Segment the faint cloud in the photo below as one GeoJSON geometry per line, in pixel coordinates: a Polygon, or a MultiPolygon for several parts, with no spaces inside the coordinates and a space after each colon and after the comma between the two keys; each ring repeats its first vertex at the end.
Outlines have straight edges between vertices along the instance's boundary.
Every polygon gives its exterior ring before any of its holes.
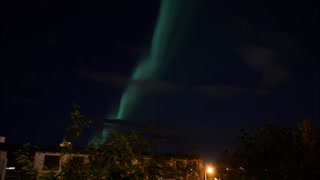
{"type": "Polygon", "coordinates": [[[112,73],[94,72],[82,71],[79,73],[88,79],[98,82],[105,83],[109,85],[118,86],[127,86],[129,82],[128,82],[129,80],[124,76],[117,74],[112,73]]]}
{"type": "Polygon", "coordinates": [[[172,92],[178,90],[178,87],[175,85],[171,83],[161,81],[149,80],[131,80],[129,84],[132,85],[136,86],[141,87],[149,91],[156,92],[172,92]]]}
{"type": "Polygon", "coordinates": [[[193,88],[193,90],[199,93],[207,95],[208,97],[215,98],[229,98],[233,97],[246,93],[250,92],[250,90],[249,89],[237,86],[216,86],[204,85],[200,85],[202,86],[197,86],[193,88]]]}
{"type": "Polygon", "coordinates": [[[105,83],[109,85],[113,85],[123,87],[131,86],[135,86],[151,92],[162,93],[167,93],[172,92],[177,90],[178,88],[177,86],[171,83],[157,80],[143,79],[131,79],[119,74],[112,73],[92,72],[86,72],[82,71],[81,74],[85,76],[87,78],[94,81],[99,82],[105,83]]]}
{"type": "Polygon", "coordinates": [[[30,106],[34,106],[38,104],[39,103],[35,100],[31,98],[23,96],[13,96],[8,99],[12,101],[13,101],[13,102],[26,105],[30,106]]]}
{"type": "Polygon", "coordinates": [[[279,60],[281,60],[280,56],[276,53],[270,49],[265,48],[261,47],[251,46],[241,47],[240,52],[243,57],[245,61],[249,66],[262,74],[262,79],[259,85],[260,86],[266,88],[271,88],[276,86],[282,83],[288,79],[291,76],[289,72],[280,65],[279,60]]]}
{"type": "Polygon", "coordinates": [[[208,97],[218,99],[223,99],[234,98],[246,94],[251,93],[258,95],[262,95],[267,93],[267,90],[265,88],[251,89],[235,85],[200,85],[194,86],[190,88],[186,87],[182,87],[172,83],[157,80],[147,79],[131,79],[119,74],[113,73],[94,72],[86,71],[80,71],[81,74],[88,79],[96,82],[103,83],[109,86],[114,86],[126,88],[131,87],[135,87],[140,88],[147,91],[157,93],[169,93],[177,91],[185,91],[202,94],[208,97]]]}

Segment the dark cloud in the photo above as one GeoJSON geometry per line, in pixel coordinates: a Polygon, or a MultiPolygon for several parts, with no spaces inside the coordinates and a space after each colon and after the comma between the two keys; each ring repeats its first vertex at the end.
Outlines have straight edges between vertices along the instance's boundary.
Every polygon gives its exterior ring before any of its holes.
{"type": "Polygon", "coordinates": [[[254,89],[244,88],[244,87],[233,85],[200,85],[194,86],[190,88],[185,87],[181,87],[175,84],[167,82],[155,80],[145,79],[138,79],[136,80],[128,78],[122,75],[113,73],[93,72],[89,72],[81,71],[81,74],[87,78],[94,81],[107,84],[108,86],[129,87],[135,87],[140,88],[147,91],[157,93],[168,93],[178,91],[180,90],[185,91],[194,92],[205,95],[208,97],[213,98],[224,99],[233,98],[245,94],[249,93],[260,94],[264,94],[267,92],[264,88],[254,89]]]}
{"type": "Polygon", "coordinates": [[[90,80],[97,81],[95,82],[105,83],[109,85],[116,86],[122,86],[120,87],[127,86],[129,82],[129,81],[125,76],[113,73],[95,72],[84,71],[80,71],[80,74],[86,78],[90,80]]]}
{"type": "Polygon", "coordinates": [[[131,82],[128,84],[136,86],[141,87],[149,91],[156,92],[172,92],[178,90],[178,87],[175,85],[171,83],[161,81],[149,80],[132,80],[128,81],[131,82]]]}
{"type": "Polygon", "coordinates": [[[29,106],[34,106],[38,105],[38,101],[32,98],[27,97],[23,96],[10,96],[12,97],[8,97],[8,100],[12,101],[12,102],[21,104],[29,106]]]}
{"type": "Polygon", "coordinates": [[[287,70],[282,67],[281,66],[279,62],[282,58],[276,53],[270,49],[254,46],[245,46],[240,49],[241,54],[246,63],[252,68],[261,73],[262,77],[262,79],[260,83],[259,82],[259,87],[267,88],[271,88],[276,86],[282,83],[288,79],[291,75],[287,70]]]}
{"type": "Polygon", "coordinates": [[[162,93],[169,93],[177,90],[178,88],[177,86],[171,83],[157,80],[143,79],[131,79],[119,74],[112,73],[92,72],[82,72],[82,76],[83,75],[89,79],[92,80],[99,82],[105,83],[109,85],[124,87],[133,86],[138,87],[151,92],[162,93]]]}
{"type": "Polygon", "coordinates": [[[192,89],[197,92],[209,96],[207,97],[216,98],[229,98],[233,97],[246,93],[250,92],[250,90],[246,88],[243,88],[239,86],[220,86],[200,85],[202,86],[197,86],[192,89]]]}

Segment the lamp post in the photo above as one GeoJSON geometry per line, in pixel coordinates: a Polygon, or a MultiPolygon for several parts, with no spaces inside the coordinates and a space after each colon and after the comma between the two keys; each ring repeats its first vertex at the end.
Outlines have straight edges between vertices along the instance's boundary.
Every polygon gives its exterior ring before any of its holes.
{"type": "Polygon", "coordinates": [[[208,175],[207,175],[208,173],[210,178],[212,174],[213,176],[213,168],[211,167],[207,167],[207,168],[205,172],[205,180],[208,180],[208,175]]]}

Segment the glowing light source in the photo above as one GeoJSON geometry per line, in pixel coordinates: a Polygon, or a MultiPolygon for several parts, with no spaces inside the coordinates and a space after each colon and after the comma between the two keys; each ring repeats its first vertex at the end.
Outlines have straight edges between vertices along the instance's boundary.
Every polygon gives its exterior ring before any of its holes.
{"type": "Polygon", "coordinates": [[[214,169],[215,171],[214,167],[208,166],[205,171],[204,176],[205,174],[205,180],[212,179],[216,180],[214,178],[215,174],[214,169]]]}

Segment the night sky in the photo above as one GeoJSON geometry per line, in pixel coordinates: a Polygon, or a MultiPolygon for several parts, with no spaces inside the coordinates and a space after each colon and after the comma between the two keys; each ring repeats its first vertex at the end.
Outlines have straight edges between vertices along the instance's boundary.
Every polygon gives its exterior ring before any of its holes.
{"type": "Polygon", "coordinates": [[[73,102],[81,105],[81,113],[95,119],[118,118],[135,123],[141,123],[151,119],[156,123],[155,127],[168,134],[172,142],[181,148],[199,152],[208,157],[216,157],[225,146],[233,143],[236,134],[242,126],[253,123],[258,124],[268,119],[295,124],[307,117],[319,124],[319,76],[318,72],[319,48],[319,4],[316,0],[292,1],[264,0],[164,0],[127,0],[118,1],[104,0],[77,1],[69,0],[28,0],[24,1],[6,1],[0,3],[1,23],[1,72],[1,112],[0,135],[6,137],[6,142],[45,144],[57,145],[61,140],[68,125],[73,102]]]}

